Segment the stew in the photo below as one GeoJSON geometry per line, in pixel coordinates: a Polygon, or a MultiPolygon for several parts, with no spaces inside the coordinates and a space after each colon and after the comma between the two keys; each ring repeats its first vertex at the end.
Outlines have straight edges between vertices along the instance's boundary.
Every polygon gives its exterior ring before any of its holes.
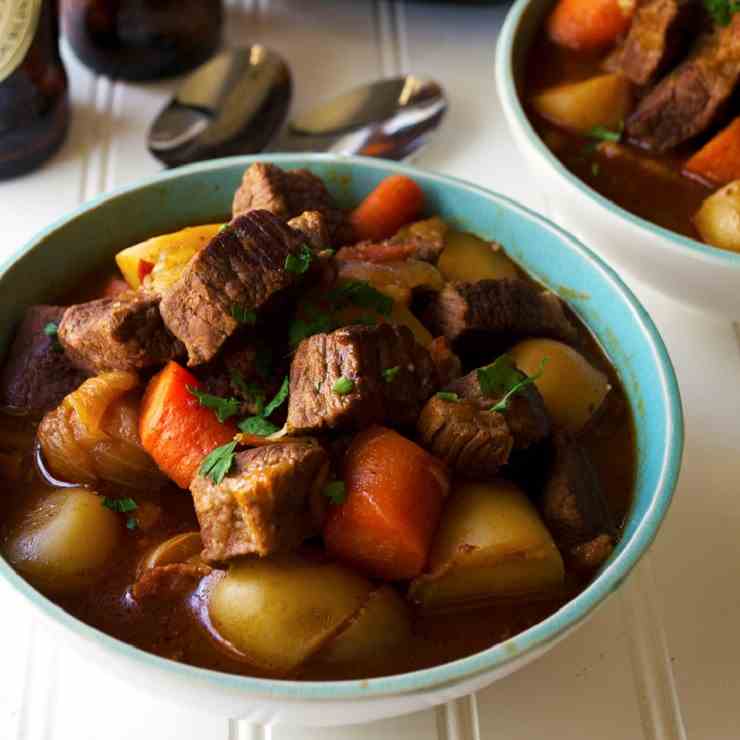
{"type": "Polygon", "coordinates": [[[245,173],[230,222],[190,227],[121,249],[108,279],[90,278],[66,301],[27,308],[0,374],[0,473],[7,493],[0,500],[0,546],[5,557],[28,581],[74,616],[146,651],[194,665],[253,676],[330,679],[384,675],[432,666],[485,649],[546,618],[583,589],[614,550],[631,495],[636,467],[632,418],[618,376],[592,337],[561,299],[528,278],[499,245],[456,230],[424,209],[424,192],[409,177],[389,177],[351,213],[337,207],[321,180],[309,172],[255,163],[245,173]]]}
{"type": "Polygon", "coordinates": [[[559,0],[535,39],[528,60],[524,97],[530,120],[545,143],[569,170],[597,191],[630,212],[670,230],[727,250],[740,252],[740,5],[724,0],[559,0]]]}

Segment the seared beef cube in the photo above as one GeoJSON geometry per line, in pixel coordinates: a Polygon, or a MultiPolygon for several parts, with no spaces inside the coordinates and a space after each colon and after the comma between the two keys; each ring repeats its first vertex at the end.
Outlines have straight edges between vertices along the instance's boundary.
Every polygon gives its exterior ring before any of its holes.
{"type": "Polygon", "coordinates": [[[554,460],[541,504],[543,518],[559,547],[568,561],[579,570],[588,571],[598,568],[610,554],[616,541],[616,533],[611,514],[601,491],[597,475],[583,448],[566,434],[557,434],[554,440],[554,460]]]}
{"type": "Polygon", "coordinates": [[[231,472],[218,484],[203,476],[197,476],[190,486],[204,544],[203,559],[210,562],[222,562],[241,555],[252,554],[263,556],[290,550],[315,533],[317,524],[311,515],[311,497],[320,493],[328,473],[328,456],[320,446],[299,440],[252,449],[236,454],[231,472]]]}
{"type": "Polygon", "coordinates": [[[168,329],[184,343],[188,353],[188,364],[192,366],[207,362],[213,358],[226,340],[240,325],[234,315],[258,310],[296,281],[297,275],[285,268],[286,257],[299,252],[304,243],[303,237],[266,210],[255,210],[237,218],[191,259],[181,277],[163,296],[160,309],[168,329]]]}
{"type": "Polygon", "coordinates": [[[320,251],[327,248],[331,242],[331,238],[326,220],[320,212],[316,211],[306,211],[300,215],[290,219],[288,222],[288,226],[301,233],[305,238],[310,247],[316,251],[320,251]]]}
{"type": "Polygon", "coordinates": [[[727,27],[718,27],[700,38],[689,58],[663,79],[645,96],[627,122],[626,134],[648,149],[660,152],[671,149],[703,132],[716,122],[726,108],[740,80],[740,14],[735,14],[727,27]]]}
{"type": "Polygon", "coordinates": [[[604,65],[607,70],[620,73],[639,85],[644,85],[657,78],[662,71],[669,67],[681,52],[693,21],[696,17],[699,4],[696,0],[640,0],[626,37],[616,50],[607,58],[604,65]]]}
{"type": "Polygon", "coordinates": [[[33,414],[39,415],[56,407],[67,394],[73,391],[88,377],[87,373],[74,366],[63,350],[51,326],[48,335],[44,328],[51,324],[58,327],[65,309],[57,306],[39,305],[28,308],[22,321],[17,330],[0,378],[0,405],[23,409],[33,414]]]}
{"type": "Polygon", "coordinates": [[[431,218],[413,223],[403,228],[389,240],[389,244],[406,244],[413,248],[409,256],[419,260],[436,263],[446,244],[445,239],[448,227],[446,223],[438,217],[431,218]]]}
{"type": "Polygon", "coordinates": [[[131,594],[136,601],[141,602],[151,599],[171,600],[194,590],[200,580],[211,572],[211,568],[202,563],[172,563],[148,569],[141,574],[131,588],[131,594]]]}
{"type": "Polygon", "coordinates": [[[458,282],[448,283],[430,302],[426,312],[427,321],[451,342],[483,340],[502,347],[517,339],[531,336],[556,338],[571,343],[576,341],[577,335],[575,328],[566,317],[562,303],[555,294],[541,291],[528,281],[515,277],[495,280],[483,280],[473,283],[458,282]]]}
{"type": "MultiPolygon", "coordinates": [[[[507,408],[502,413],[514,441],[514,449],[525,449],[543,440],[549,435],[551,426],[543,399],[534,383],[522,388],[509,399],[507,408]]],[[[444,390],[458,394],[460,398],[473,402],[481,409],[489,409],[501,400],[501,398],[487,396],[481,391],[477,369],[447,386],[444,390]]]]}
{"type": "Polygon", "coordinates": [[[475,402],[446,400],[436,395],[426,403],[418,419],[417,430],[421,444],[434,455],[442,460],[458,474],[468,477],[492,477],[508,462],[513,445],[513,437],[502,414],[482,409],[475,402]]]}
{"type": "Polygon", "coordinates": [[[304,169],[286,171],[275,165],[267,163],[255,163],[246,170],[240,187],[236,192],[233,203],[233,212],[234,218],[255,209],[267,210],[284,221],[295,218],[307,211],[318,211],[324,216],[330,237],[331,244],[339,244],[351,240],[350,235],[351,230],[344,214],[333,202],[332,198],[321,179],[304,169]]]}
{"type": "Polygon", "coordinates": [[[65,310],[58,332],[59,339],[66,352],[74,364],[92,373],[99,373],[111,370],[132,371],[164,363],[182,353],[182,345],[169,332],[165,326],[159,311],[160,296],[139,291],[126,293],[116,298],[105,298],[71,306],[65,310]]]}
{"type": "Polygon", "coordinates": [[[403,425],[415,423],[422,406],[436,388],[436,372],[428,351],[418,344],[407,327],[382,324],[378,326],[350,326],[339,329],[330,334],[317,334],[302,341],[296,352],[291,366],[288,426],[294,432],[316,432],[332,429],[358,430],[374,423],[403,425]]]}

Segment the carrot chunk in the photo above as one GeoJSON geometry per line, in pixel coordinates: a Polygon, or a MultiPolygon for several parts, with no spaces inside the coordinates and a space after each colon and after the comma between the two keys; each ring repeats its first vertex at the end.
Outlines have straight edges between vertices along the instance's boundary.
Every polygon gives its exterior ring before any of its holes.
{"type": "Polygon", "coordinates": [[[236,429],[232,424],[219,422],[212,410],[201,406],[197,398],[189,392],[188,387],[199,388],[200,384],[194,376],[172,360],[162,371],[150,380],[141,404],[139,420],[139,434],[142,444],[163,472],[182,488],[188,488],[205,456],[234,437],[236,429]]]}
{"type": "Polygon", "coordinates": [[[390,429],[374,426],[356,436],[346,455],[344,475],[346,497],[343,503],[331,507],[324,530],[325,546],[335,557],[356,567],[371,576],[387,580],[411,579],[422,572],[426,563],[432,537],[439,521],[443,500],[449,489],[449,481],[444,465],[419,446],[390,429]]]}
{"type": "Polygon", "coordinates": [[[393,175],[382,180],[351,214],[350,219],[358,239],[376,241],[391,237],[404,225],[411,222],[420,214],[424,201],[424,195],[419,185],[411,179],[403,175],[393,175]]]}
{"type": "Polygon", "coordinates": [[[547,21],[547,31],[551,40],[560,45],[575,50],[589,51],[604,48],[616,42],[619,36],[628,30],[636,3],[623,0],[559,0],[547,21]]]}
{"type": "Polygon", "coordinates": [[[732,123],[713,138],[701,149],[689,159],[685,166],[685,172],[697,176],[715,185],[722,186],[740,178],[740,115],[732,123]]]}

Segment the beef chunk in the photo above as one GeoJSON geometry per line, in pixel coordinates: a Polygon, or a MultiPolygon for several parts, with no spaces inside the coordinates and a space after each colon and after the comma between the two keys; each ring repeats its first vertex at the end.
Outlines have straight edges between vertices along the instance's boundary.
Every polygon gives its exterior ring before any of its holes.
{"type": "Polygon", "coordinates": [[[295,218],[307,211],[318,211],[325,217],[331,244],[341,244],[351,240],[351,230],[344,214],[333,202],[332,198],[321,179],[304,169],[286,171],[275,165],[268,163],[255,163],[246,170],[240,187],[236,192],[233,203],[234,218],[255,209],[267,210],[284,221],[295,218]]]}
{"type": "Polygon", "coordinates": [[[326,220],[322,214],[317,211],[306,211],[300,215],[290,219],[287,225],[299,232],[303,235],[310,246],[316,251],[320,251],[328,247],[331,242],[331,238],[326,220]]]}
{"type": "Polygon", "coordinates": [[[74,366],[59,344],[55,334],[48,335],[43,329],[49,324],[59,325],[65,308],[56,306],[39,305],[28,308],[22,321],[17,330],[0,378],[0,405],[23,409],[30,413],[39,415],[56,407],[67,394],[73,391],[88,377],[87,373],[74,366]]]}
{"type": "Polygon", "coordinates": [[[529,336],[551,337],[568,342],[575,342],[577,338],[576,330],[567,318],[561,301],[555,294],[541,291],[526,280],[515,278],[493,280],[483,280],[473,283],[455,282],[447,284],[431,301],[426,312],[427,321],[452,343],[463,341],[475,343],[477,339],[486,341],[490,351],[492,342],[499,349],[517,339],[529,336]]]}
{"type": "Polygon", "coordinates": [[[410,256],[416,259],[436,263],[446,244],[445,239],[448,228],[446,223],[439,217],[432,218],[416,222],[404,227],[394,236],[389,240],[389,244],[406,244],[413,248],[410,256]]]}
{"type": "Polygon", "coordinates": [[[639,85],[645,85],[658,77],[677,57],[683,49],[685,41],[689,35],[690,27],[697,14],[699,3],[694,0],[641,0],[635,12],[627,36],[615,51],[607,58],[604,65],[607,70],[620,73],[639,85]]]}
{"type": "Polygon", "coordinates": [[[500,414],[482,409],[472,401],[453,401],[434,396],[426,403],[418,419],[417,430],[422,445],[459,474],[471,477],[493,477],[508,460],[513,446],[513,439],[504,417],[500,414]]]}
{"type": "Polygon", "coordinates": [[[557,434],[554,440],[554,458],[550,475],[541,504],[543,518],[564,556],[576,567],[586,567],[593,569],[599,567],[610,553],[615,541],[615,529],[608,506],[600,489],[598,478],[584,450],[580,445],[565,434],[557,434]]]}
{"type": "MultiPolygon", "coordinates": [[[[551,426],[542,396],[535,385],[531,384],[523,388],[509,399],[508,407],[502,414],[513,437],[515,450],[525,449],[543,440],[549,435],[551,426]]],[[[473,402],[481,409],[489,409],[502,399],[484,395],[481,390],[476,370],[446,386],[445,390],[455,393],[461,398],[473,402]]]]}
{"type": "Polygon", "coordinates": [[[211,568],[202,563],[174,563],[152,568],[144,571],[132,586],[131,593],[134,599],[139,602],[151,599],[173,599],[194,589],[200,579],[209,574],[211,568]]]}
{"type": "Polygon", "coordinates": [[[210,562],[222,562],[239,555],[254,554],[263,556],[292,549],[316,531],[316,524],[311,515],[311,496],[319,494],[328,473],[328,456],[322,448],[308,442],[298,440],[253,449],[237,454],[232,470],[218,486],[207,478],[198,475],[190,486],[204,544],[203,558],[210,562]]]}
{"type": "Polygon", "coordinates": [[[288,423],[290,430],[298,432],[317,432],[329,429],[361,429],[373,423],[400,424],[414,424],[422,406],[436,388],[436,371],[428,351],[418,344],[407,327],[382,324],[378,326],[350,326],[339,329],[330,334],[317,334],[302,341],[297,350],[291,366],[288,423]],[[345,393],[341,388],[342,383],[348,386],[345,393]],[[390,375],[384,375],[385,370],[391,370],[390,375]]]}
{"type": "Polygon", "coordinates": [[[285,262],[288,255],[297,253],[304,244],[303,237],[266,210],[252,210],[248,214],[238,217],[191,260],[180,278],[163,296],[160,308],[165,323],[171,332],[184,343],[188,353],[188,364],[192,366],[207,362],[214,357],[224,342],[239,326],[233,310],[253,311],[260,309],[295,282],[297,275],[285,269],[285,262]]]}
{"type": "Polygon", "coordinates": [[[123,294],[116,298],[105,298],[71,306],[65,310],[58,332],[59,339],[67,354],[75,365],[92,373],[98,373],[113,370],[133,371],[166,362],[182,353],[182,345],[166,329],[159,311],[160,297],[153,294],[140,291],[123,294]]]}
{"type": "Polygon", "coordinates": [[[688,59],[662,80],[645,96],[627,122],[626,132],[629,137],[646,148],[660,152],[671,149],[703,132],[715,123],[727,106],[740,80],[740,14],[735,14],[727,27],[718,27],[700,38],[688,59]]]}

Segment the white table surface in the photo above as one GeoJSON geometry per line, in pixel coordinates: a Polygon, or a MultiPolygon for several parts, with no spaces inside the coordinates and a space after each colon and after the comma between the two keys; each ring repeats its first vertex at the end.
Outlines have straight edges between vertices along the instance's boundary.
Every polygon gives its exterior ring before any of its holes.
{"type": "MultiPolygon", "coordinates": [[[[727,740],[740,737],[740,641],[736,638],[740,615],[740,484],[740,357],[738,339],[730,322],[697,314],[626,277],[650,312],[667,342],[682,388],[687,427],[684,465],[674,504],[652,550],[625,585],[590,622],[534,664],[463,701],[408,717],[359,726],[329,730],[248,727],[202,713],[196,706],[174,706],[108,675],[104,665],[91,665],[47,634],[32,610],[6,586],[0,583],[0,740],[112,740],[160,738],[227,740],[254,738],[414,738],[516,740],[548,738],[574,740],[676,739],[727,740]]],[[[493,84],[493,46],[506,9],[344,0],[244,0],[231,4],[227,41],[260,41],[284,53],[294,71],[296,110],[316,99],[377,76],[409,71],[436,77],[450,94],[450,112],[443,130],[416,160],[417,165],[462,177],[511,196],[536,209],[545,210],[537,183],[526,171],[507,132],[493,84]]],[[[94,76],[66,55],[74,113],[69,140],[58,156],[33,175],[0,184],[0,255],[6,256],[38,230],[88,198],[160,170],[143,145],[147,126],[173,86],[173,82],[139,85],[116,83],[94,76]]]]}

